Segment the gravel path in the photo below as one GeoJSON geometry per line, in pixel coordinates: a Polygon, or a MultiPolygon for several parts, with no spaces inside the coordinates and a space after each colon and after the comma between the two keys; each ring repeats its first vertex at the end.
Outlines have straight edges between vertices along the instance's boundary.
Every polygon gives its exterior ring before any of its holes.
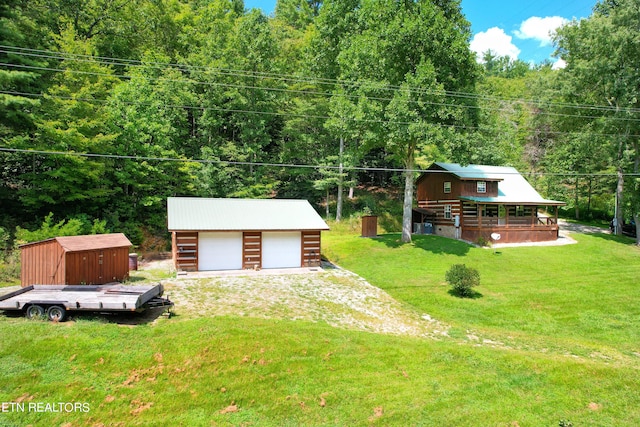
{"type": "Polygon", "coordinates": [[[592,233],[603,233],[610,234],[610,229],[593,226],[569,222],[563,219],[558,219],[558,225],[559,223],[561,233],[565,232],[592,233]]]}
{"type": "Polygon", "coordinates": [[[251,317],[325,322],[335,327],[398,335],[435,338],[446,336],[448,327],[432,318],[398,302],[386,293],[355,274],[339,268],[326,268],[320,271],[303,274],[253,274],[249,272],[243,276],[216,276],[205,278],[179,278],[164,281],[166,292],[175,303],[175,312],[184,317],[235,315],[251,317]]]}

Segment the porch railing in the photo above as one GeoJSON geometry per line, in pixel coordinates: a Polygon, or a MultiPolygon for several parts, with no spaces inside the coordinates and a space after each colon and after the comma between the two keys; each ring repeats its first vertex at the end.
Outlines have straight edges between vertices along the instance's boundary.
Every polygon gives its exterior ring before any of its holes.
{"type": "Polygon", "coordinates": [[[503,218],[493,217],[483,217],[481,222],[478,217],[463,217],[463,225],[473,227],[480,227],[480,226],[489,228],[502,227],[511,227],[516,228],[520,227],[524,228],[547,227],[557,226],[557,222],[556,218],[550,217],[507,217],[503,218]]]}

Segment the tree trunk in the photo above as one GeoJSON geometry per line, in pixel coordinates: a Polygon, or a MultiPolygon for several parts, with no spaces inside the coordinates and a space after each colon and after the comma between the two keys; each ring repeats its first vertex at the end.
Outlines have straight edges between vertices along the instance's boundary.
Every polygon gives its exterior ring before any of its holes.
{"type": "Polygon", "coordinates": [[[575,185],[574,202],[575,208],[574,206],[575,212],[575,219],[578,220],[580,219],[579,197],[579,178],[577,175],[575,178],[575,185]]]}
{"type": "MultiPolygon", "coordinates": [[[[633,187],[634,194],[633,213],[633,217],[635,225],[636,233],[636,245],[640,247],[640,225],[639,221],[640,217],[638,211],[640,208],[640,203],[638,191],[637,184],[633,187]]],[[[640,146],[639,142],[635,139],[634,144],[634,151],[635,155],[634,164],[634,173],[637,178],[640,168],[640,146]]]]}
{"type": "Polygon", "coordinates": [[[404,243],[410,243],[412,240],[412,206],[413,202],[414,158],[414,151],[411,145],[407,153],[405,176],[405,184],[404,195],[403,210],[402,233],[401,241],[404,243]]]}
{"type": "Polygon", "coordinates": [[[343,160],[344,142],[343,137],[340,137],[339,167],[338,190],[337,198],[336,217],[336,222],[340,221],[342,216],[343,192],[343,160]]]}
{"type": "Polygon", "coordinates": [[[330,193],[329,188],[327,185],[326,196],[326,218],[329,219],[330,212],[329,205],[329,201],[330,193]]]}
{"type": "Polygon", "coordinates": [[[593,188],[593,177],[590,176],[588,179],[588,186],[587,207],[587,217],[590,218],[592,217],[591,212],[591,204],[593,188]]]}
{"type": "Polygon", "coordinates": [[[623,213],[623,197],[624,181],[624,177],[622,169],[619,164],[617,171],[616,201],[616,205],[615,210],[616,210],[615,223],[615,235],[622,235],[623,213]]]}

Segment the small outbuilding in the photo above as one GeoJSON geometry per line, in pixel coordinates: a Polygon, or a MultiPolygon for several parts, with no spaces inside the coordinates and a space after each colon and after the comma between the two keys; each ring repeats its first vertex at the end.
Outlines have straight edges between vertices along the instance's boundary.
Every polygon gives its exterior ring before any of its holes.
{"type": "Polygon", "coordinates": [[[129,250],[132,244],[124,234],[120,233],[107,234],[72,236],[57,237],[20,246],[21,254],[21,283],[23,287],[32,285],[95,285],[126,280],[129,275],[129,250]]]}
{"type": "Polygon", "coordinates": [[[168,199],[168,228],[172,235],[172,251],[174,264],[178,271],[200,271],[307,267],[320,265],[321,231],[330,229],[307,200],[275,199],[236,199],[173,197],[168,199]]]}

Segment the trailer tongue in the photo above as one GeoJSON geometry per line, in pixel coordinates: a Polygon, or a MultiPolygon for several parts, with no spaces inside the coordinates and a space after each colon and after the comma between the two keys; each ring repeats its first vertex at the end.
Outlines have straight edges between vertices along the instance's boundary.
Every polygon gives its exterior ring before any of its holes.
{"type": "Polygon", "coordinates": [[[46,315],[49,320],[56,321],[63,321],[69,311],[97,312],[140,312],[149,308],[164,307],[170,309],[174,304],[167,298],[162,298],[164,291],[162,284],[142,286],[126,286],[119,283],[102,285],[84,285],[70,286],[48,285],[32,285],[7,294],[0,296],[0,310],[13,311],[23,311],[28,318],[40,318],[46,315]]]}

